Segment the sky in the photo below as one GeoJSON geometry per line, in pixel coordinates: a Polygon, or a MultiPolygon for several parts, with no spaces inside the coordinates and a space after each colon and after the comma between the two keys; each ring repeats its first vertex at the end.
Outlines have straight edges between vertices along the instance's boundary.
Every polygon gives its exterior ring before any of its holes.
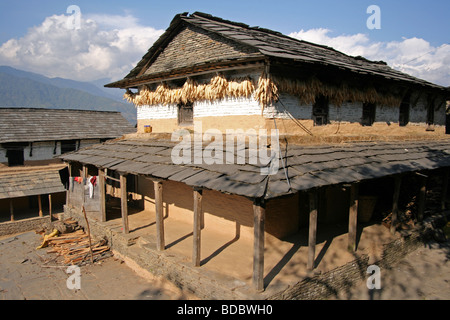
{"type": "Polygon", "coordinates": [[[174,16],[179,13],[200,11],[229,20],[271,29],[296,38],[329,46],[350,55],[385,61],[393,68],[443,86],[450,86],[450,0],[340,0],[275,0],[179,1],[143,0],[139,1],[55,0],[20,0],[12,1],[0,0],[0,64],[53,77],[60,77],[82,81],[93,81],[99,79],[114,81],[122,79],[136,64],[151,46],[168,27],[174,16]],[[367,10],[372,5],[376,5],[379,11],[367,10]]]}

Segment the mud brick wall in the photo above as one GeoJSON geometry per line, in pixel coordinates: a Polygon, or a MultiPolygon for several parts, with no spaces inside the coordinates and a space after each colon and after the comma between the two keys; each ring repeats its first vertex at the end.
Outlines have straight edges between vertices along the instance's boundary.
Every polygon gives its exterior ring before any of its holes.
{"type": "Polygon", "coordinates": [[[0,236],[10,235],[23,232],[31,231],[37,229],[42,226],[46,223],[50,222],[50,216],[44,217],[39,217],[27,219],[11,222],[7,222],[0,224],[0,236]]]}

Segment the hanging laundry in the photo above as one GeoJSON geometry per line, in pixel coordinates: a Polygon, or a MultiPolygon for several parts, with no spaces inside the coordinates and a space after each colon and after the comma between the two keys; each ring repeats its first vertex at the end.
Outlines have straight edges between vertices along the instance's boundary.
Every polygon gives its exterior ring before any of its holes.
{"type": "Polygon", "coordinates": [[[90,183],[94,185],[92,186],[96,186],[97,182],[97,176],[94,176],[90,178],[90,183]]]}

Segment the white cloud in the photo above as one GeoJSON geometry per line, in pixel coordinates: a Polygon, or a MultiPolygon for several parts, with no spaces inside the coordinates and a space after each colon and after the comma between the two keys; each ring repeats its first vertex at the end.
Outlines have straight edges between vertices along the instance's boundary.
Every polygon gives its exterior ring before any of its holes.
{"type": "Polygon", "coordinates": [[[298,32],[291,33],[290,36],[298,39],[307,41],[332,47],[337,50],[349,55],[356,56],[362,56],[368,59],[377,61],[382,60],[386,62],[393,68],[398,70],[428,81],[445,86],[450,86],[450,45],[445,44],[439,47],[433,47],[427,40],[416,38],[405,38],[400,41],[382,42],[377,42],[371,41],[367,35],[359,33],[352,35],[348,35],[330,36],[331,30],[319,28],[319,29],[302,30],[298,32]]]}
{"type": "Polygon", "coordinates": [[[140,25],[137,19],[130,15],[119,16],[115,15],[82,15],[79,29],[68,28],[70,15],[53,15],[45,19],[41,25],[30,28],[26,35],[17,39],[11,39],[0,46],[0,65],[7,65],[43,74],[50,77],[61,77],[86,81],[102,78],[109,78],[113,80],[119,80],[131,70],[164,31],[140,25]]]}

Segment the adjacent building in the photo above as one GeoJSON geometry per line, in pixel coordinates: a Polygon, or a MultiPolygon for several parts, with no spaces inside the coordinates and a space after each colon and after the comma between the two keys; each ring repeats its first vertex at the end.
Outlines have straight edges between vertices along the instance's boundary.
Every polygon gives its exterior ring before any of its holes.
{"type": "Polygon", "coordinates": [[[67,185],[62,182],[68,177],[66,164],[56,157],[68,152],[75,151],[81,148],[113,139],[134,131],[134,127],[117,112],[105,112],[78,110],[65,110],[30,108],[0,108],[0,216],[1,222],[8,222],[21,220],[25,218],[49,216],[50,212],[61,212],[65,203],[67,185]]]}

